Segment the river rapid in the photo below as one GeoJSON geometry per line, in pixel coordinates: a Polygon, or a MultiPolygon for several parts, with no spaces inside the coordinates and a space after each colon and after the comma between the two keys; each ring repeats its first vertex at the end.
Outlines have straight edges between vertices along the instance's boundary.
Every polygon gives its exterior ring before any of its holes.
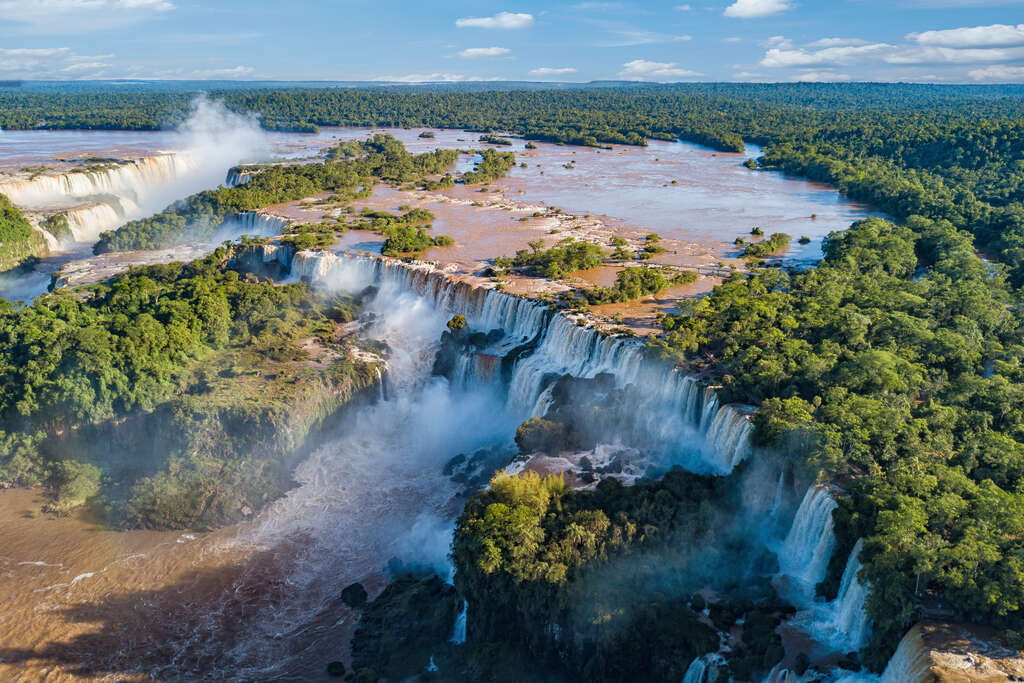
{"type": "MultiPolygon", "coordinates": [[[[372,594],[384,586],[388,561],[430,565],[444,575],[451,571],[447,550],[453,523],[463,504],[462,491],[440,471],[452,456],[487,447],[511,450],[515,426],[539,409],[541,395],[510,397],[510,388],[491,381],[450,383],[429,373],[446,322],[460,307],[427,292],[368,276],[366,270],[340,268],[330,277],[316,278],[319,286],[358,291],[370,283],[379,286],[362,334],[388,344],[388,371],[378,397],[347,411],[295,473],[296,487],[249,522],[210,533],[110,531],[82,515],[55,520],[40,514],[37,491],[0,491],[0,516],[5,530],[0,552],[0,678],[7,680],[179,679],[312,680],[322,677],[326,660],[347,659],[346,644],[354,629],[354,615],[337,599],[342,586],[362,580],[372,594]]],[[[734,238],[754,226],[815,238],[788,255],[795,259],[812,258],[820,252],[820,237],[869,213],[825,186],[743,168],[744,155],[722,154],[691,144],[654,142],[647,148],[584,149],[543,144],[529,151],[516,139],[511,149],[528,164],[497,183],[507,195],[577,213],[601,214],[614,221],[726,251],[734,238]]],[[[139,156],[165,147],[164,133],[45,132],[0,133],[0,147],[15,135],[17,144],[6,160],[37,161],[73,153],[130,150],[139,156]]],[[[666,439],[698,445],[696,460],[678,461],[699,469],[704,450],[727,470],[750,453],[735,433],[743,428],[743,413],[715,427],[713,411],[683,432],[664,434],[666,439]],[[729,454],[708,445],[713,426],[729,454]]],[[[339,140],[364,137],[369,129],[325,129],[317,136],[272,134],[284,155],[302,159],[339,140]]],[[[480,148],[477,133],[436,130],[434,139],[420,138],[418,130],[388,130],[415,152],[438,147],[480,148]]],[[[612,358],[592,367],[584,349],[567,343],[549,368],[535,363],[538,379],[549,371],[591,373],[597,366],[626,373],[612,358]]],[[[803,492],[789,492],[792,514],[803,492]]]]}

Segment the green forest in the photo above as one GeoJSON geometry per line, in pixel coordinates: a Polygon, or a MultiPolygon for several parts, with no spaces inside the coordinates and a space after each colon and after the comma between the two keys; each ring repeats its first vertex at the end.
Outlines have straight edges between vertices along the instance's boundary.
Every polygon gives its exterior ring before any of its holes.
{"type": "MultiPolygon", "coordinates": [[[[721,387],[721,400],[755,404],[754,445],[785,461],[800,483],[835,482],[845,491],[834,517],[838,545],[820,595],[834,597],[845,560],[857,539],[863,538],[863,575],[871,584],[872,643],[847,664],[880,671],[909,626],[931,616],[995,626],[1014,646],[1024,645],[1024,103],[1021,88],[829,84],[752,85],[706,84],[558,90],[345,89],[233,90],[213,94],[235,109],[260,113],[267,128],[348,125],[451,127],[577,145],[644,144],[650,139],[685,139],[734,153],[762,145],[750,167],[823,181],[885,213],[827,237],[818,267],[798,271],[758,264],[790,241],[781,232],[746,248],[751,272],[734,274],[705,296],[662,318],[662,333],[649,341],[650,352],[721,387]]],[[[249,371],[232,365],[229,375],[199,372],[218,349],[257,348],[297,363],[293,340],[331,322],[356,303],[321,302],[300,285],[276,288],[226,268],[224,251],[205,261],[135,272],[94,288],[90,296],[48,295],[32,307],[2,311],[0,476],[6,485],[48,482],[56,506],[100,498],[116,519],[141,526],[184,524],[182,500],[159,492],[191,490],[161,474],[172,453],[134,478],[130,493],[112,489],[109,464],[61,446],[77,429],[164,405],[184,386],[192,396],[249,371]]],[[[630,488],[603,482],[594,492],[568,492],[560,479],[499,477],[469,501],[459,521],[453,546],[459,592],[471,600],[474,633],[556,660],[582,680],[679,679],[692,657],[718,647],[712,631],[696,616],[704,604],[695,585],[662,584],[673,571],[693,577],[685,547],[721,542],[722,552],[770,573],[770,557],[745,557],[742,539],[715,536],[713,510],[729,510],[732,480],[674,472],[630,488]],[[582,634],[567,660],[540,645],[553,626],[582,634]]],[[[407,154],[386,138],[357,147],[339,146],[326,164],[266,168],[245,186],[207,191],[102,237],[96,251],[165,246],[180,238],[186,225],[210,231],[228,214],[327,191],[346,199],[373,182],[414,183],[447,172],[455,157],[407,154]]],[[[187,93],[78,93],[0,94],[0,127],[161,129],[187,112],[187,93]]],[[[789,611],[767,585],[745,585],[722,573],[725,599],[708,606],[717,628],[745,620],[744,645],[728,663],[738,678],[766,670],[780,655],[773,628],[789,611]]],[[[565,240],[545,249],[542,241],[494,264],[554,277],[599,264],[605,256],[600,246],[565,240]]],[[[589,293],[594,304],[660,291],[674,281],[659,269],[630,269],[612,286],[589,293]]],[[[394,223],[394,253],[435,243],[419,219],[365,216],[356,221],[394,223]]],[[[467,182],[497,178],[515,163],[509,154],[489,149],[467,182]]],[[[0,212],[3,234],[25,235],[20,215],[0,212]]],[[[183,471],[203,482],[209,462],[200,458],[183,471]]],[[[236,501],[224,501],[208,519],[228,519],[236,501]]],[[[346,367],[341,374],[355,388],[365,368],[346,367]]]]}
{"type": "Polygon", "coordinates": [[[279,286],[231,268],[235,249],[221,249],[199,261],[141,268],[85,289],[44,295],[33,305],[16,309],[6,302],[0,314],[0,486],[46,485],[48,510],[62,514],[85,503],[114,525],[155,528],[208,528],[239,519],[243,507],[254,510],[290,488],[290,468],[308,433],[358,391],[376,380],[375,368],[349,359],[349,340],[335,340],[334,327],[351,319],[357,303],[321,297],[302,284],[279,286]],[[324,347],[318,359],[296,343],[301,339],[316,339],[324,347]]]}

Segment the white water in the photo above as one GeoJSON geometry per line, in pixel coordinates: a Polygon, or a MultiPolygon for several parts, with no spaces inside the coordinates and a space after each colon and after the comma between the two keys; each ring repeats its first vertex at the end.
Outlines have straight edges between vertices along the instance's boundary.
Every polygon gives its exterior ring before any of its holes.
{"type": "MultiPolygon", "coordinates": [[[[568,317],[551,313],[544,304],[455,282],[426,264],[402,264],[368,256],[344,256],[321,252],[297,252],[291,262],[292,277],[323,285],[358,291],[372,284],[418,293],[433,303],[435,310],[465,315],[472,330],[487,331],[500,328],[506,335],[482,353],[499,358],[529,343],[534,350],[515,361],[508,384],[507,413],[524,419],[546,408],[550,387],[563,374],[589,379],[605,372],[614,376],[617,385],[626,391],[631,409],[624,412],[625,424],[621,438],[624,443],[656,449],[667,458],[662,464],[678,464],[692,471],[726,474],[750,455],[750,423],[745,406],[719,405],[714,390],[703,386],[694,378],[650,358],[643,344],[633,339],[604,337],[593,329],[579,326],[568,317]]],[[[496,380],[494,370],[483,376],[476,358],[459,363],[462,374],[456,378],[460,386],[479,385],[483,379],[496,380]]],[[[287,261],[287,256],[279,247],[263,250],[262,260],[287,261]]]]}
{"type": "Polygon", "coordinates": [[[467,638],[467,626],[468,604],[464,599],[462,609],[457,617],[450,642],[454,644],[462,644],[466,642],[467,638]]]}
{"type": "Polygon", "coordinates": [[[783,591],[788,599],[798,606],[807,606],[813,603],[816,585],[824,579],[835,544],[832,514],[837,505],[826,486],[812,486],[807,491],[798,509],[791,528],[778,553],[781,574],[788,580],[783,591]]]}
{"type": "Polygon", "coordinates": [[[67,210],[75,242],[94,243],[101,232],[115,228],[128,221],[156,213],[177,199],[224,183],[228,169],[242,161],[268,155],[267,140],[255,119],[240,116],[225,109],[221,104],[198,99],[191,114],[172,139],[167,152],[122,162],[99,171],[71,171],[59,174],[40,174],[34,178],[0,183],[0,191],[21,209],[35,213],[50,214],[67,210]]]}
{"type": "Polygon", "coordinates": [[[683,678],[683,683],[716,683],[718,676],[718,670],[725,662],[724,657],[717,653],[709,653],[695,659],[691,662],[683,678]]]}
{"type": "MultiPolygon", "coordinates": [[[[256,678],[274,677],[295,664],[289,658],[292,638],[302,639],[313,616],[334,609],[342,586],[382,571],[389,558],[396,557],[407,563],[445,564],[455,510],[450,506],[457,486],[442,474],[443,464],[455,454],[509,441],[517,423],[506,415],[502,399],[488,386],[472,390],[452,389],[446,379],[430,376],[433,358],[447,319],[426,296],[385,281],[366,309],[375,319],[364,335],[388,344],[387,399],[350,412],[329,443],[316,450],[294,473],[299,486],[264,510],[237,538],[242,547],[271,548],[294,539],[303,539],[288,578],[287,600],[268,606],[252,620],[252,631],[228,656],[231,677],[256,678]]],[[[351,292],[362,289],[358,282],[354,288],[339,286],[351,292]]]]}
{"type": "Polygon", "coordinates": [[[924,641],[920,627],[913,627],[900,642],[896,651],[888,663],[881,677],[881,683],[915,683],[934,680],[929,670],[932,665],[929,650],[924,641]]]}
{"type": "Polygon", "coordinates": [[[841,585],[836,597],[832,602],[812,608],[809,630],[816,640],[826,644],[838,651],[845,652],[856,651],[866,646],[870,638],[871,632],[870,623],[865,608],[870,587],[857,576],[862,565],[859,558],[863,542],[859,539],[850,554],[841,581],[841,585]]]}

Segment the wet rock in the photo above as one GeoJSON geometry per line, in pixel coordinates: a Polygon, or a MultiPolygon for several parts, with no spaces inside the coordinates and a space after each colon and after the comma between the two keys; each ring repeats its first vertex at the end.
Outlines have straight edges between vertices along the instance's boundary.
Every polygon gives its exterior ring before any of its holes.
{"type": "Polygon", "coordinates": [[[354,609],[361,609],[367,603],[368,595],[365,589],[361,583],[353,583],[343,589],[341,593],[341,599],[344,604],[354,609]]]}

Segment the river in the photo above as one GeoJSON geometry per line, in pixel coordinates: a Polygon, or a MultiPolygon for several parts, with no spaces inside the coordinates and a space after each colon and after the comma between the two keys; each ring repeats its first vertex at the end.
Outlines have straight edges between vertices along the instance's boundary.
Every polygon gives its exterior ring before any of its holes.
{"type": "MultiPolygon", "coordinates": [[[[115,675],[122,679],[253,679],[310,680],[322,676],[325,661],[347,658],[345,643],[352,632],[354,615],[337,601],[338,590],[350,581],[362,580],[373,593],[384,585],[384,565],[393,557],[447,569],[446,544],[461,501],[457,488],[439,470],[452,455],[486,446],[507,445],[524,413],[487,387],[453,388],[428,372],[449,313],[413,291],[383,290],[371,305],[379,316],[367,333],[391,346],[386,398],[353,410],[295,473],[296,489],[249,522],[212,533],[108,531],[84,516],[54,519],[39,513],[40,501],[32,491],[0,491],[0,516],[5,528],[0,560],[5,579],[0,586],[0,679],[73,680],[115,675]]],[[[532,151],[515,139],[511,148],[526,163],[492,186],[518,201],[556,206],[573,213],[600,215],[625,227],[657,232],[670,239],[701,244],[723,256],[730,253],[732,240],[754,227],[812,237],[810,245],[793,245],[786,257],[807,262],[820,254],[820,238],[871,212],[824,186],[741,166],[748,154],[721,154],[693,144],[654,141],[646,148],[617,147],[610,151],[540,144],[532,151]]],[[[166,132],[0,132],[1,161],[9,167],[83,155],[102,156],[119,152],[141,157],[168,148],[166,132]]],[[[325,129],[318,135],[268,134],[276,157],[304,158],[339,140],[364,137],[370,129],[325,129]]],[[[414,152],[438,147],[481,148],[477,133],[434,130],[434,138],[419,138],[420,130],[373,130],[398,136],[414,152]]],[[[484,222],[504,249],[501,224],[484,222]]]]}

